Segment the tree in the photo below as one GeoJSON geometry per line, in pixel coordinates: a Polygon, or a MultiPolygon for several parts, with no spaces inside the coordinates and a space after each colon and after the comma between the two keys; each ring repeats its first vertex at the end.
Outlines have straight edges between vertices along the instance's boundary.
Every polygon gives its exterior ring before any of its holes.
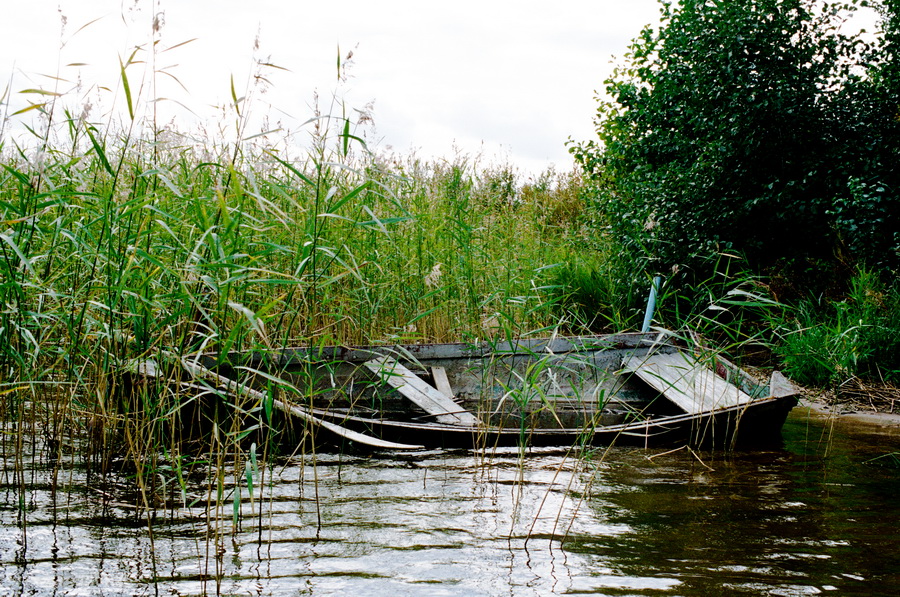
{"type": "Polygon", "coordinates": [[[900,142],[900,7],[895,0],[887,0],[878,6],[883,23],[879,43],[862,54],[864,68],[847,68],[845,85],[830,98],[829,108],[840,132],[840,142],[834,161],[846,187],[837,189],[830,213],[840,240],[852,255],[869,265],[896,268],[900,262],[900,142]]]}
{"type": "Polygon", "coordinates": [[[590,197],[600,220],[633,254],[654,260],[656,270],[692,263],[720,249],[743,251],[757,268],[764,269],[785,260],[834,259],[836,254],[850,252],[858,259],[893,265],[898,262],[898,191],[898,80],[896,20],[892,1],[881,4],[886,32],[870,44],[841,30],[856,4],[832,4],[814,0],[683,0],[676,5],[664,1],[660,29],[646,29],[633,42],[625,62],[605,84],[610,99],[601,102],[596,123],[599,140],[570,148],[591,182],[590,197]]]}

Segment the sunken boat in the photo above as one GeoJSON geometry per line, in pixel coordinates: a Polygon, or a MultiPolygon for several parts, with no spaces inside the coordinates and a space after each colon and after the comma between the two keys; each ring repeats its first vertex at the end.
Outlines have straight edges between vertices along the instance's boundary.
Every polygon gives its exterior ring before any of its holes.
{"type": "Polygon", "coordinates": [[[690,348],[671,334],[654,332],[489,342],[356,347],[324,347],[198,355],[180,359],[183,370],[208,393],[240,395],[255,402],[258,409],[278,411],[303,424],[286,425],[309,435],[311,429],[320,438],[390,449],[600,445],[731,447],[778,443],[787,414],[796,405],[798,389],[778,372],[760,382],[713,351],[690,348]]]}

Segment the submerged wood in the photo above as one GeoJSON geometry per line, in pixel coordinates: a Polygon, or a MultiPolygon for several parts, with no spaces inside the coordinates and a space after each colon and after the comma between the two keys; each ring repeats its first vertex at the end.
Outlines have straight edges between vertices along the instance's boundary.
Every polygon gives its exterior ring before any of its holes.
{"type": "Polygon", "coordinates": [[[654,333],[523,340],[496,343],[315,348],[200,355],[198,362],[217,375],[259,388],[277,378],[286,391],[297,393],[292,401],[304,403],[306,415],[387,441],[432,447],[471,447],[629,443],[643,446],[683,444],[720,446],[777,441],[788,411],[796,404],[796,393],[785,383],[760,383],[719,357],[715,359],[716,367],[699,373],[686,357],[691,351],[667,335],[654,333]],[[735,396],[726,400],[692,399],[687,412],[627,367],[628,363],[681,363],[683,377],[688,373],[705,378],[692,387],[717,386],[726,379],[735,396]],[[439,407],[413,404],[405,394],[413,387],[426,388],[423,392],[438,399],[439,407]],[[400,371],[393,363],[403,367],[403,375],[383,375],[384,366],[400,371]],[[457,420],[461,413],[469,413],[464,421],[457,420]]]}

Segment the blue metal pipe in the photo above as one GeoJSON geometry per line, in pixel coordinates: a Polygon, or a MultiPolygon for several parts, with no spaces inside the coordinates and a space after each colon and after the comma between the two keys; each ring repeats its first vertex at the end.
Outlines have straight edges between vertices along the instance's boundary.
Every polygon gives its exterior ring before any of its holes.
{"type": "Polygon", "coordinates": [[[644,319],[641,331],[646,332],[650,331],[650,326],[654,313],[656,305],[657,296],[661,283],[661,276],[655,276],[653,280],[648,300],[644,319]]]}

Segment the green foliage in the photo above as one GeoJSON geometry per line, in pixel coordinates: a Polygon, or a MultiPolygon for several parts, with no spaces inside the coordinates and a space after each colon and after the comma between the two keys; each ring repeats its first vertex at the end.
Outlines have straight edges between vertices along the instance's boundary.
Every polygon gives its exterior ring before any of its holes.
{"type": "Polygon", "coordinates": [[[900,377],[900,288],[895,283],[889,287],[874,272],[862,270],[852,279],[850,295],[844,301],[826,302],[818,298],[804,300],[796,309],[786,312],[787,318],[772,322],[780,337],[776,352],[783,362],[787,373],[800,383],[815,386],[838,385],[855,376],[878,380],[897,381],[900,377]]]}
{"type": "MultiPolygon", "coordinates": [[[[358,142],[348,143],[347,120],[321,118],[309,151],[248,142],[196,144],[171,131],[138,128],[125,132],[71,118],[59,126],[70,138],[0,154],[0,407],[0,421],[37,419],[40,432],[61,446],[65,437],[89,435],[102,458],[125,458],[143,492],[161,481],[183,487],[182,454],[200,426],[212,428],[208,444],[209,470],[215,470],[216,500],[221,504],[225,460],[237,458],[231,477],[245,486],[231,495],[235,513],[253,504],[262,485],[252,465],[255,450],[244,451],[253,439],[269,450],[267,430],[280,422],[272,417],[272,401],[225,393],[202,397],[171,382],[167,359],[204,352],[305,346],[432,342],[515,337],[548,331],[557,324],[540,281],[543,270],[561,261],[579,222],[570,212],[579,179],[547,172],[539,185],[523,183],[511,168],[480,168],[464,157],[450,163],[371,155],[358,142]],[[134,370],[147,358],[161,361],[159,379],[144,379],[134,370]]],[[[303,387],[292,398],[309,399],[303,387]]]]}
{"type": "Polygon", "coordinates": [[[82,383],[120,370],[129,359],[160,350],[234,349],[302,344],[436,341],[489,335],[499,324],[517,334],[552,325],[554,319],[536,282],[542,269],[560,262],[576,220],[546,209],[577,196],[568,178],[549,173],[540,187],[522,184],[510,168],[478,169],[463,158],[452,164],[394,160],[346,151],[342,139],[297,159],[267,147],[244,146],[234,162],[198,157],[210,148],[188,146],[172,135],[152,143],[140,137],[116,137],[84,122],[74,122],[69,148],[49,148],[38,167],[16,156],[4,155],[0,186],[0,298],[7,307],[0,312],[0,366],[9,384],[61,369],[82,383]]]}
{"type": "Polygon", "coordinates": [[[660,272],[679,264],[694,264],[717,251],[733,249],[745,253],[754,267],[763,269],[783,258],[832,257],[842,245],[853,257],[877,265],[899,264],[900,204],[898,93],[900,89],[896,64],[896,14],[892,4],[883,4],[887,33],[871,45],[842,32],[843,21],[858,8],[855,3],[824,4],[810,0],[684,0],[676,4],[665,2],[660,30],[645,29],[632,45],[626,61],[605,84],[610,100],[601,102],[597,121],[598,141],[571,147],[591,182],[589,191],[597,225],[605,227],[634,255],[648,260],[648,267],[660,272]]]}
{"type": "Polygon", "coordinates": [[[613,270],[611,261],[606,261],[592,266],[583,262],[563,264],[547,272],[547,288],[556,312],[568,329],[575,333],[590,332],[595,333],[620,331],[639,328],[639,322],[641,304],[640,287],[637,280],[623,279],[613,270]]]}
{"type": "Polygon", "coordinates": [[[748,270],[746,260],[733,254],[721,253],[709,257],[694,271],[680,270],[670,275],[666,280],[658,300],[656,320],[662,327],[675,330],[686,330],[690,334],[698,334],[717,347],[730,353],[735,357],[752,352],[767,352],[770,343],[769,322],[783,308],[771,295],[770,288],[748,270]],[[701,277],[702,272],[710,272],[706,277],[701,277]]]}

